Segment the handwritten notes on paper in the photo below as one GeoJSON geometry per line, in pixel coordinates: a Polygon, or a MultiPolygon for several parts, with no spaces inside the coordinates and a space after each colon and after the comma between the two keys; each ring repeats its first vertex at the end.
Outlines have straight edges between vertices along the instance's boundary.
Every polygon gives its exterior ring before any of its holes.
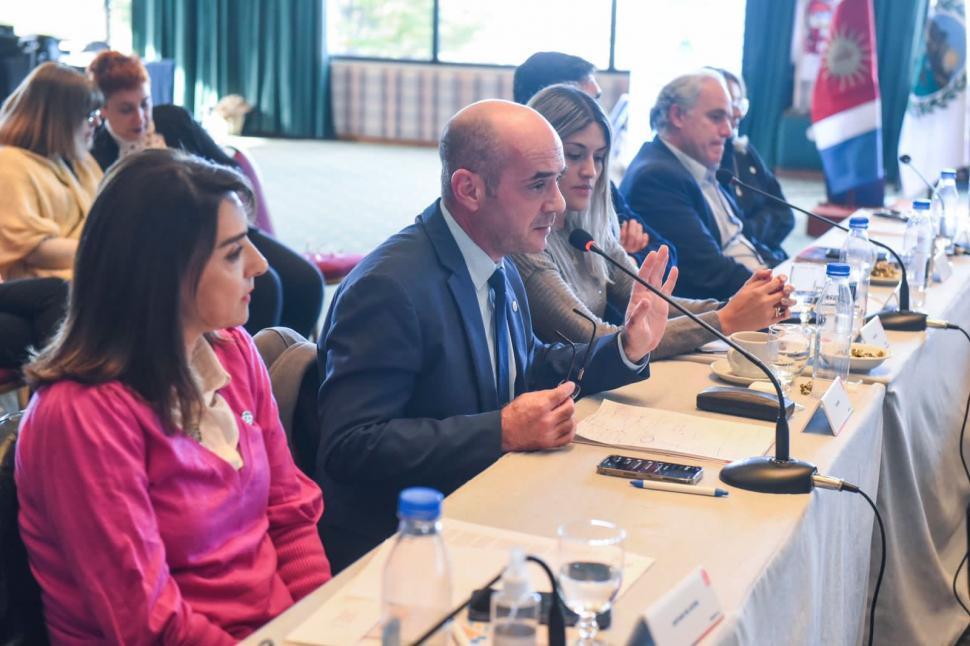
{"type": "Polygon", "coordinates": [[[604,399],[598,411],[580,422],[576,436],[576,442],[634,450],[647,450],[665,454],[718,460],[726,462],[746,457],[766,454],[773,446],[774,432],[773,428],[720,420],[644,407],[623,404],[604,399]]]}

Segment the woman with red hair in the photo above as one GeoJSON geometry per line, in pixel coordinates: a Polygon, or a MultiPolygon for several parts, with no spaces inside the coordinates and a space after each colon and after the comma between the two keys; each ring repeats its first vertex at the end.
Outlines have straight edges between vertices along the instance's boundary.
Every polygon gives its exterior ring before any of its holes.
{"type": "MultiPolygon", "coordinates": [[[[137,56],[128,56],[116,51],[103,51],[88,66],[89,75],[105,97],[101,112],[104,123],[95,133],[92,154],[103,169],[132,154],[151,148],[177,148],[219,164],[239,169],[237,165],[191,116],[184,108],[174,105],[153,106],[147,69],[137,56]]],[[[253,333],[265,327],[285,325],[308,337],[315,329],[323,303],[323,280],[318,270],[299,254],[252,225],[249,231],[249,237],[268,262],[271,269],[257,279],[247,330],[253,333]]]]}

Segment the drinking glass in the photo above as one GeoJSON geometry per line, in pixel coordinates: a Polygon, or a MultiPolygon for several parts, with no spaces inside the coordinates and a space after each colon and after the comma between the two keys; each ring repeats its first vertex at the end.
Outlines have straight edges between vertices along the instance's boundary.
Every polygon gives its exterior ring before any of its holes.
{"type": "Polygon", "coordinates": [[[794,288],[791,298],[796,301],[791,310],[798,313],[800,321],[803,325],[808,324],[820,289],[824,283],[825,277],[824,266],[816,263],[797,262],[792,264],[789,278],[789,282],[794,288]]]}
{"type": "Polygon", "coordinates": [[[579,616],[577,627],[579,634],[578,644],[585,646],[601,643],[596,640],[598,629],[596,615],[609,609],[621,586],[624,557],[623,543],[627,533],[615,524],[600,520],[583,520],[564,524],[558,530],[559,581],[564,604],[579,616]]]}
{"type": "Polygon", "coordinates": [[[781,383],[785,393],[789,392],[791,385],[796,377],[801,373],[811,355],[812,333],[810,326],[798,324],[776,324],[769,327],[770,338],[777,344],[777,352],[770,363],[770,368],[781,383]]]}

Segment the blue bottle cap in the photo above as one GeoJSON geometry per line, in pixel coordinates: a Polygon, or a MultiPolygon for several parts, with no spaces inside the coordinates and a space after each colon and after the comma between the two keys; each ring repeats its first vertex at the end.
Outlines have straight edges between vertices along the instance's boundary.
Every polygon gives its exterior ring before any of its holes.
{"type": "Polygon", "coordinates": [[[434,489],[425,487],[411,487],[400,492],[398,504],[398,517],[422,520],[435,520],[440,517],[443,494],[434,489]]]}
{"type": "Polygon", "coordinates": [[[848,264],[842,263],[829,263],[826,268],[826,272],[827,276],[844,277],[848,277],[850,273],[850,268],[848,264]]]}
{"type": "Polygon", "coordinates": [[[869,219],[863,216],[859,216],[850,218],[849,224],[850,228],[856,228],[867,229],[869,225],[869,219]]]}
{"type": "Polygon", "coordinates": [[[918,211],[925,210],[929,210],[931,205],[931,201],[926,199],[919,199],[913,201],[913,209],[918,211]]]}
{"type": "Polygon", "coordinates": [[[941,169],[941,178],[956,179],[956,169],[941,169]]]}

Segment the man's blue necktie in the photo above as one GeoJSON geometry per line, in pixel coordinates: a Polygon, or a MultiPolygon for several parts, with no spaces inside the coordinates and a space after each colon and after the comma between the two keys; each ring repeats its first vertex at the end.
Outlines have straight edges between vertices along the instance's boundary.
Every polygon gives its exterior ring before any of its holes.
{"type": "Polygon", "coordinates": [[[500,407],[508,403],[510,395],[510,377],[509,326],[507,316],[507,298],[506,283],[503,267],[498,267],[489,279],[488,283],[494,295],[493,308],[493,320],[496,380],[497,399],[500,407]]]}

